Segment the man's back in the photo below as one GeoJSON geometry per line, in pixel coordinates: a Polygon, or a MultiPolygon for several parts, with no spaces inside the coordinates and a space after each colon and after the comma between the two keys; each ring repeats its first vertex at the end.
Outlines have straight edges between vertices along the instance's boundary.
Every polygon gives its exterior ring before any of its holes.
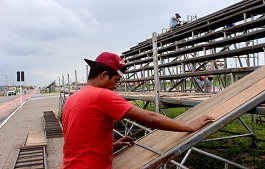
{"type": "MultiPolygon", "coordinates": [[[[113,119],[120,120],[125,110],[127,111],[128,107],[116,107],[114,102],[110,101],[117,97],[115,93],[109,90],[90,86],[86,86],[81,89],[69,97],[64,107],[62,116],[64,139],[65,143],[63,148],[64,156],[62,168],[107,168],[111,168],[113,149],[112,143],[113,145],[113,119]]],[[[127,101],[118,98],[116,102],[122,101],[127,102],[127,101]]]]}

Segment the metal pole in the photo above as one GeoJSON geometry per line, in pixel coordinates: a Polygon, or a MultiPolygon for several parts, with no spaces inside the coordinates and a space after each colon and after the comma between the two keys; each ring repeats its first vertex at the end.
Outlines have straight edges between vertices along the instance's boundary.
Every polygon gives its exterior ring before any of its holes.
{"type": "MultiPolygon", "coordinates": [[[[125,92],[129,91],[127,89],[127,82],[124,81],[124,88],[125,86],[124,90],[125,92]]],[[[129,76],[127,75],[126,75],[127,77],[129,76]]]]}
{"type": "Polygon", "coordinates": [[[248,169],[248,168],[243,166],[236,163],[223,158],[210,153],[204,151],[196,148],[194,147],[190,148],[194,151],[198,152],[205,155],[218,160],[221,161],[225,162],[226,166],[227,165],[229,164],[242,169],[248,169]]]}
{"type": "Polygon", "coordinates": [[[264,56],[264,66],[265,64],[265,47],[263,47],[264,52],[263,50],[264,56]]]}
{"type": "Polygon", "coordinates": [[[22,111],[22,93],[21,80],[21,71],[19,72],[20,74],[20,99],[21,107],[20,105],[22,111]]]}
{"type": "Polygon", "coordinates": [[[75,69],[75,78],[76,88],[76,92],[78,90],[78,86],[77,77],[77,71],[75,69]]]}
{"type": "Polygon", "coordinates": [[[178,167],[175,169],[181,169],[179,168],[184,169],[190,169],[181,164],[173,160],[169,161],[174,165],[178,167]]]}
{"type": "Polygon", "coordinates": [[[86,82],[88,78],[88,65],[86,65],[86,82]]]}
{"type": "Polygon", "coordinates": [[[59,111],[61,117],[61,113],[62,101],[61,90],[61,86],[60,77],[59,78],[59,84],[58,82],[60,96],[59,101],[59,111]]]}
{"type": "Polygon", "coordinates": [[[63,93],[65,93],[64,78],[63,74],[62,76],[62,85],[63,93]]]}
{"type": "Polygon", "coordinates": [[[61,87],[60,76],[59,79],[59,83],[58,83],[60,91],[61,91],[61,87]]]}
{"type": "Polygon", "coordinates": [[[159,94],[160,90],[159,79],[158,68],[158,64],[157,47],[157,33],[155,32],[153,32],[152,35],[153,52],[153,56],[154,68],[154,72],[155,88],[155,98],[156,112],[159,113],[160,105],[159,107],[160,102],[160,98],[159,94]]]}
{"type": "Polygon", "coordinates": [[[70,82],[69,74],[67,74],[68,80],[68,91],[69,93],[68,93],[70,97],[70,82]]]}
{"type": "Polygon", "coordinates": [[[123,120],[129,123],[142,129],[148,132],[152,132],[154,131],[150,129],[139,124],[128,119],[125,119],[123,120]]]}

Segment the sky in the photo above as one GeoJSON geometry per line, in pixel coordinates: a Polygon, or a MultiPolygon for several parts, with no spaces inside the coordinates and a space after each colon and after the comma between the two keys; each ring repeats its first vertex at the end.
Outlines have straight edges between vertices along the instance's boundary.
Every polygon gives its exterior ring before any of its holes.
{"type": "Polygon", "coordinates": [[[100,53],[106,51],[115,53],[119,55],[141,42],[152,37],[153,32],[161,33],[163,28],[168,28],[169,23],[169,19],[173,14],[178,13],[182,16],[181,20],[186,20],[188,15],[196,15],[200,18],[222,9],[240,1],[241,0],[187,0],[110,0],[24,0],[0,0],[0,85],[17,85],[17,71],[24,71],[25,75],[25,81],[21,84],[43,87],[48,85],[55,80],[57,84],[62,81],[62,75],[67,82],[68,73],[71,81],[75,81],[75,70],[77,73],[77,80],[81,82],[86,82],[86,64],[83,59],[85,58],[94,60],[100,53]]]}

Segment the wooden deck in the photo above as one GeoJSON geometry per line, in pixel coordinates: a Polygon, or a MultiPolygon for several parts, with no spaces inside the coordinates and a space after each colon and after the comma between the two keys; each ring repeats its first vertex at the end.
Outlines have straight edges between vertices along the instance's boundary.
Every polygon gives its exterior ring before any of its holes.
{"type": "MultiPolygon", "coordinates": [[[[208,99],[215,94],[209,93],[197,93],[193,92],[189,93],[171,92],[161,92],[160,94],[160,98],[161,104],[174,106],[176,107],[180,106],[185,107],[192,107],[208,99]]],[[[154,103],[155,99],[155,93],[153,92],[117,92],[118,94],[124,98],[129,101],[132,100],[136,100],[153,101],[154,103]]]]}

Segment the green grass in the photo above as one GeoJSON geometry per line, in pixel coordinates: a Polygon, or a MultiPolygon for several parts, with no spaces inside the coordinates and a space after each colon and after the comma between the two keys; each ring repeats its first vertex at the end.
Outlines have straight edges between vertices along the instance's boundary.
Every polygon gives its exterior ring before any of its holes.
{"type": "MultiPolygon", "coordinates": [[[[264,131],[265,123],[261,124],[255,122],[256,139],[253,137],[239,137],[231,139],[226,139],[214,141],[206,142],[202,142],[196,145],[195,147],[205,151],[221,157],[237,163],[250,168],[261,169],[265,169],[265,142],[258,139],[265,139],[265,135],[264,131]]],[[[199,168],[209,169],[216,168],[224,168],[224,162],[218,161],[210,157],[194,152],[189,159],[186,164],[189,168],[194,168],[192,167],[199,168]]],[[[248,132],[239,120],[235,120],[235,121],[229,124],[222,129],[223,130],[231,132],[235,132],[240,134],[244,134],[248,133],[248,132]]],[[[208,138],[220,138],[224,136],[228,136],[232,134],[230,134],[219,131],[216,132],[208,138]]],[[[250,114],[246,114],[241,117],[250,129],[251,127],[251,119],[250,114]]],[[[236,168],[230,165],[229,165],[229,168],[236,168]]]]}

